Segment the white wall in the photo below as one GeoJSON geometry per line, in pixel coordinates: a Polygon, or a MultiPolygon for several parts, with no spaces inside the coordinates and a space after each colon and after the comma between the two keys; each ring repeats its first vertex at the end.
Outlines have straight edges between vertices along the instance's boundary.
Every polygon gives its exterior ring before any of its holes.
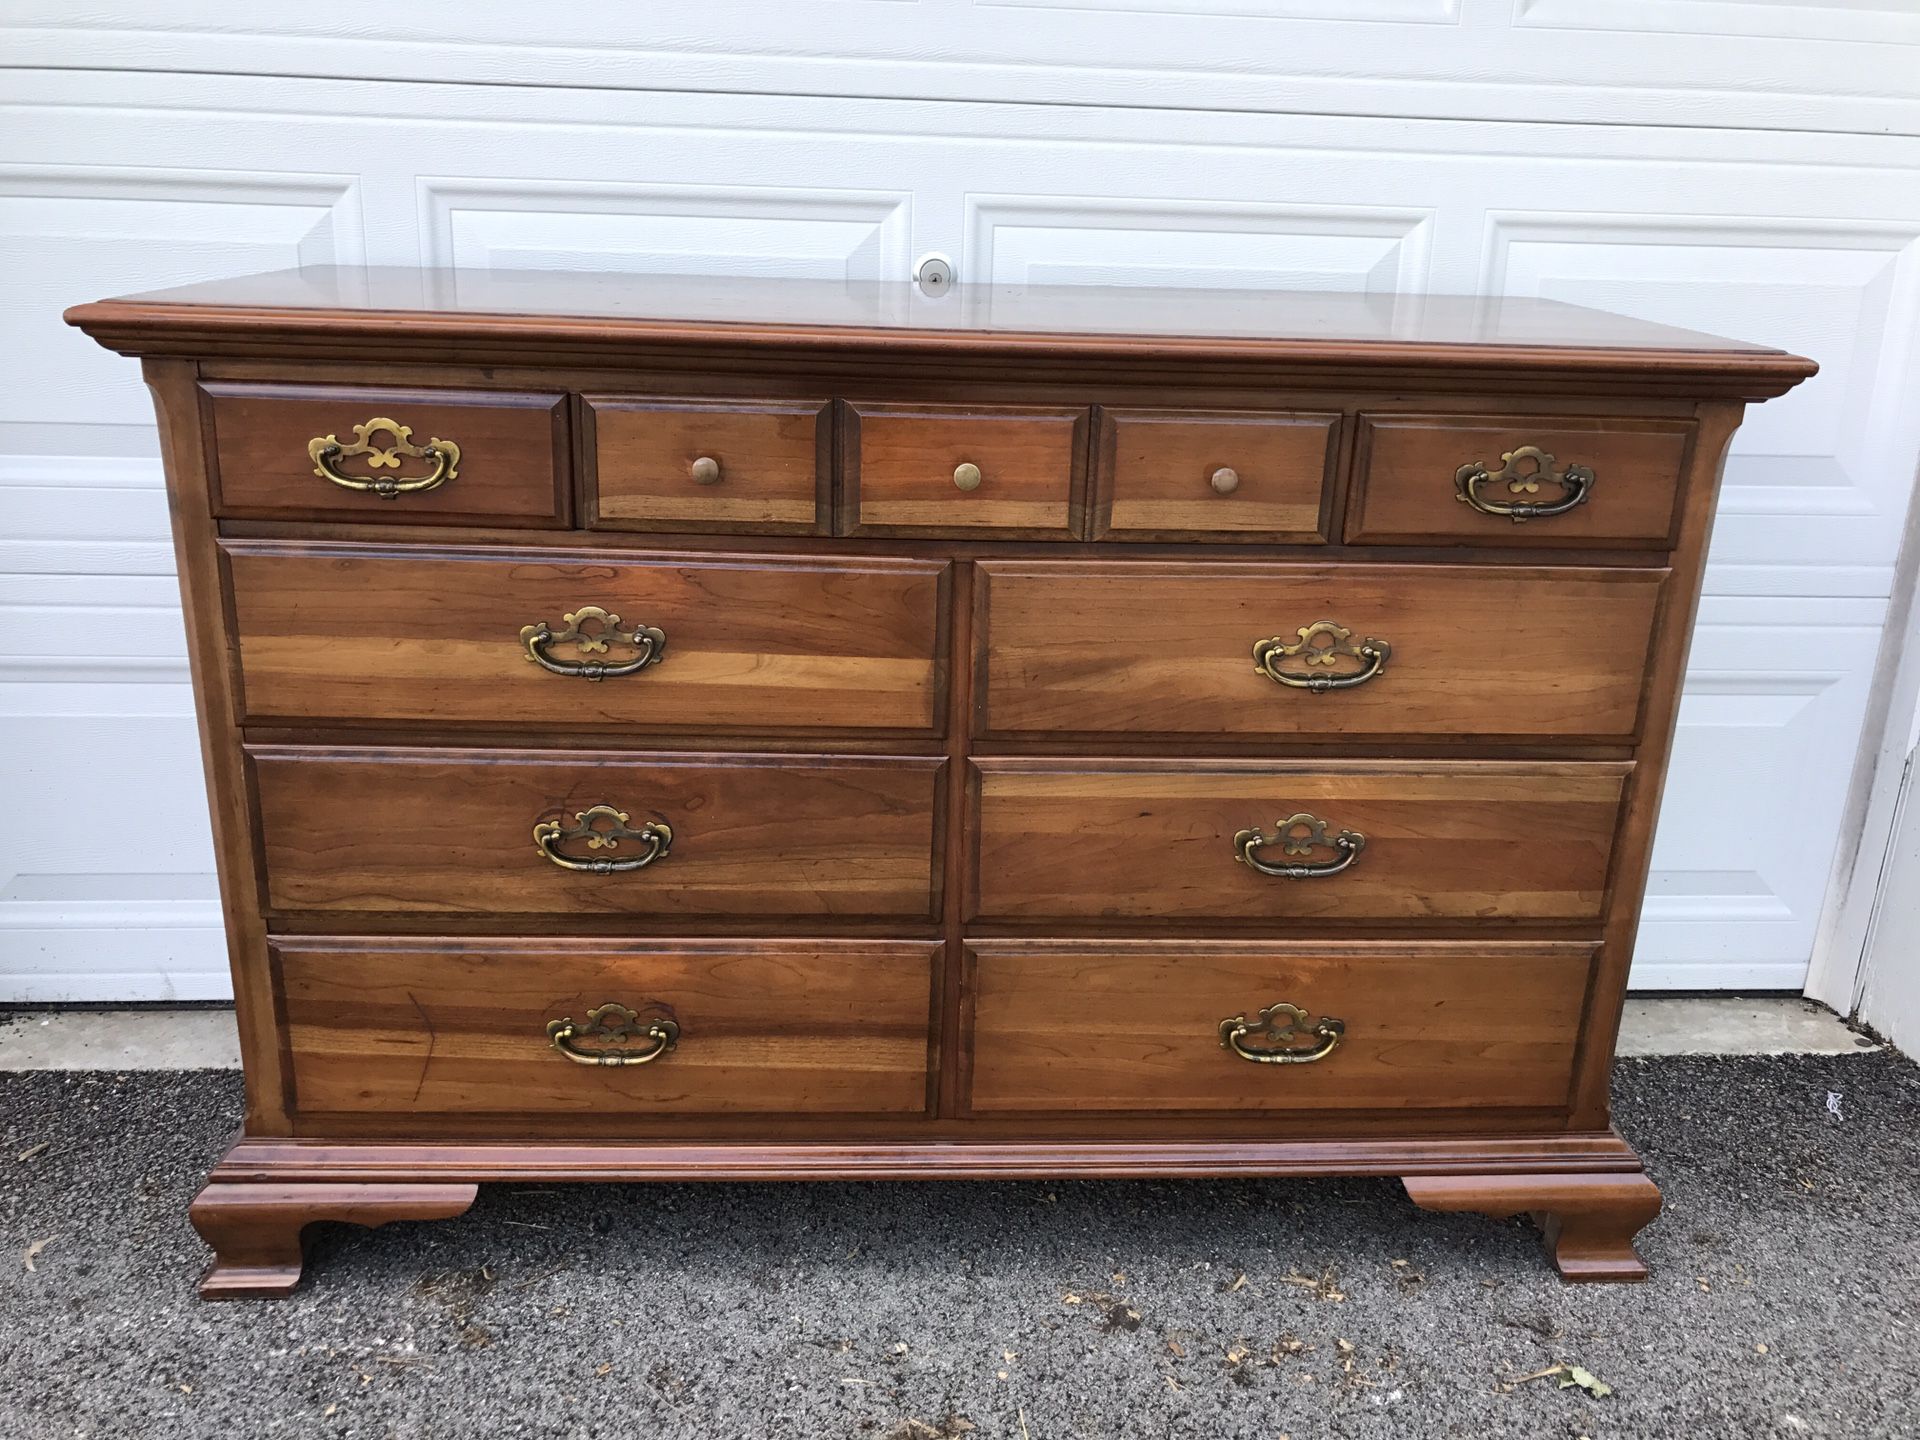
{"type": "Polygon", "coordinates": [[[12,0],[1,22],[0,165],[0,748],[11,824],[0,832],[0,999],[159,998],[223,995],[226,984],[153,429],[135,368],[60,326],[62,307],[106,294],[312,261],[905,277],[919,253],[944,250],[968,280],[1128,281],[1547,295],[1800,350],[1823,364],[1820,378],[1752,414],[1730,462],[1635,978],[1641,987],[1800,987],[1816,937],[1888,604],[1920,431],[1920,11],[1903,0],[1618,0],[821,0],[469,5],[249,7],[12,0]]]}
{"type": "Polygon", "coordinates": [[[1920,807],[1913,792],[1914,771],[1911,762],[1903,769],[1896,813],[1868,943],[1858,1009],[1859,1017],[1907,1053],[1920,1055],[1920,807]]]}

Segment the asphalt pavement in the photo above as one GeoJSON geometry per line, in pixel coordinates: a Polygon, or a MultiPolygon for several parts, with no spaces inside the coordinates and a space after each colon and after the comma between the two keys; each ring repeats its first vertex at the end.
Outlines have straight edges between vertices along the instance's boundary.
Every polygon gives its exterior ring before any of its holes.
{"type": "Polygon", "coordinates": [[[483,1187],[475,1209],[454,1222],[314,1230],[307,1284],[292,1300],[204,1305],[192,1293],[205,1253],[185,1219],[187,1200],[237,1122],[241,1089],[232,1072],[0,1074],[0,1438],[539,1437],[946,1440],[956,1437],[1478,1437],[1913,1436],[1920,1433],[1915,1314],[1920,1285],[1920,1066],[1886,1051],[1860,1055],[1627,1059],[1616,1070],[1617,1118],[1666,1192],[1666,1211],[1641,1240],[1654,1277],[1646,1286],[1564,1287],[1526,1224],[1417,1212],[1390,1180],[483,1187]],[[1607,1394],[1567,1384],[1575,1366],[1607,1394]]]}

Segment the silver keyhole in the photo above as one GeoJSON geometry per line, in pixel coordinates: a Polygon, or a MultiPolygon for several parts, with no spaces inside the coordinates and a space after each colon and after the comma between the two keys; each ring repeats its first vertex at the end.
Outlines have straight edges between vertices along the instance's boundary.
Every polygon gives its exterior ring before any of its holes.
{"type": "Polygon", "coordinates": [[[954,283],[954,268],[951,261],[944,255],[935,253],[923,256],[916,268],[914,280],[924,295],[934,297],[945,295],[950,291],[954,283]]]}

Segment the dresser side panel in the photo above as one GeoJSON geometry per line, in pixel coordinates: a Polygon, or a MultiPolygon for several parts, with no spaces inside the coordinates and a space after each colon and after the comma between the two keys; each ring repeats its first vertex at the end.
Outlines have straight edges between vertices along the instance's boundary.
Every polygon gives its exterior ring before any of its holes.
{"type": "Polygon", "coordinates": [[[146,359],[142,371],[156,403],[204,769],[207,781],[216,861],[246,1085],[245,1131],[250,1135],[291,1134],[282,1026],[267,951],[261,901],[264,879],[258,851],[254,811],[237,724],[237,664],[210,495],[210,433],[193,361],[146,359]]]}
{"type": "Polygon", "coordinates": [[[1656,628],[1642,704],[1641,740],[1626,795],[1610,880],[1606,939],[1594,973],[1575,1072],[1570,1127],[1578,1129],[1608,1124],[1611,1068],[1646,887],[1657,820],[1671,753],[1717,498],[1729,445],[1743,417],[1741,404],[1708,401],[1699,405],[1699,428],[1684,478],[1679,543],[1670,558],[1671,575],[1656,628]]]}

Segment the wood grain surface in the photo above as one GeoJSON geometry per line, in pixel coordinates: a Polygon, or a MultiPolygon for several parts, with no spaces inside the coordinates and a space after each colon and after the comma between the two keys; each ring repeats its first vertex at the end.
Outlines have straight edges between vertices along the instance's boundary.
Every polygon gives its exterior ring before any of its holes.
{"type": "MultiPolygon", "coordinates": [[[[1598,920],[1602,911],[1627,765],[1602,763],[1200,761],[1060,762],[983,759],[975,762],[979,802],[974,916],[998,921],[1264,919],[1281,929],[1294,920],[1598,920]],[[1366,844],[1347,870],[1302,880],[1266,875],[1235,859],[1234,836],[1245,828],[1276,838],[1282,821],[1301,812],[1326,822],[1329,835],[1352,829],[1366,844]]],[[[1335,861],[1338,852],[1320,845],[1295,858],[1276,843],[1257,852],[1266,863],[1335,861]]]]}
{"type": "MultiPolygon", "coordinates": [[[[250,385],[208,381],[202,387],[212,430],[216,513],[226,516],[358,518],[384,524],[426,524],[476,520],[508,526],[561,526],[570,518],[571,475],[565,395],[399,387],[354,387],[310,384],[250,385]],[[434,489],[388,497],[344,488],[317,474],[308,446],[314,438],[336,436],[346,447],[356,443],[354,426],[378,417],[410,427],[412,445],[421,446],[436,438],[452,441],[461,449],[456,475],[434,489]]],[[[402,456],[398,469],[371,469],[366,456],[335,461],[335,468],[352,478],[415,478],[432,473],[432,461],[402,456]]],[[[370,444],[392,445],[390,432],[369,433],[370,444]]]]}
{"type": "MultiPolygon", "coordinates": [[[[1443,736],[1514,737],[1555,743],[1631,736],[1635,728],[1666,571],[1535,566],[1276,564],[1110,561],[1100,564],[991,560],[978,563],[975,712],[978,732],[995,736],[1128,733],[1191,737],[1250,736],[1304,739],[1443,736]],[[1297,644],[1300,630],[1326,620],[1391,645],[1391,657],[1377,679],[1323,695],[1283,686],[1255,669],[1253,645],[1272,636],[1297,644]]],[[[1280,666],[1290,673],[1353,673],[1363,662],[1349,659],[1318,668],[1301,659],[1280,666]]]]}
{"type": "Polygon", "coordinates": [[[236,1182],[212,1179],[199,1191],[189,1209],[190,1223],[216,1254],[199,1285],[200,1299],[213,1300],[281,1298],[294,1292],[304,1268],[304,1232],[309,1225],[325,1221],[373,1228],[399,1221],[450,1219],[465,1213],[477,1197],[476,1183],[236,1182]]]}
{"type": "Polygon", "coordinates": [[[714,532],[823,533],[831,526],[832,420],[828,401],[779,402],[767,399],[583,396],[587,441],[591,523],[600,528],[694,530],[714,532]],[[695,461],[714,461],[718,477],[703,484],[694,475],[695,461]]]}
{"type": "MultiPolygon", "coordinates": [[[[1345,536],[1349,543],[1427,544],[1452,542],[1494,546],[1667,546],[1674,536],[1681,479],[1695,429],[1693,422],[1655,419],[1518,416],[1492,417],[1372,413],[1361,415],[1355,480],[1349,502],[1345,536]],[[1570,464],[1591,468],[1595,477],[1587,500],[1565,514],[1524,521],[1480,513],[1460,500],[1455,476],[1461,465],[1476,464],[1500,471],[1505,455],[1524,446],[1535,446],[1553,456],[1557,473],[1570,464]]],[[[1541,479],[1535,492],[1512,493],[1506,482],[1481,485],[1480,494],[1497,503],[1551,503],[1566,492],[1551,480],[1541,479]]]]}
{"type": "Polygon", "coordinates": [[[883,405],[863,402],[842,407],[843,533],[869,535],[991,535],[1065,538],[1082,535],[1087,409],[883,405]],[[977,488],[965,491],[955,484],[955,471],[966,463],[981,473],[977,488]]]}
{"type": "Polygon", "coordinates": [[[910,281],[642,275],[630,272],[479,272],[430,267],[311,266],[75,306],[64,317],[105,346],[130,354],[341,360],[363,368],[373,345],[386,363],[490,365],[651,364],[672,370],[873,364],[883,376],[917,372],[942,381],[1044,372],[1070,378],[1161,366],[1201,384],[1255,372],[1267,383],[1349,381],[1389,390],[1410,384],[1511,393],[1648,393],[1755,400],[1783,393],[1817,371],[1813,362],[1786,352],[1541,298],[1500,295],[1405,295],[1243,288],[961,284],[931,316],[910,281]]]}
{"type": "MultiPolygon", "coordinates": [[[[304,1112],[387,1112],[402,1131],[409,1116],[460,1113],[532,1116],[560,1112],[605,1114],[615,1135],[624,1117],[708,1113],[924,1113],[928,1095],[929,1004],[934,942],[664,943],[539,940],[321,941],[282,938],[273,946],[285,1001],[296,1104],[304,1112]],[[678,1043],[654,1062],[633,1066],[579,1065],[551,1048],[546,1026],[565,1017],[587,1026],[587,1011],[610,1002],[679,1025],[678,1043]]],[[[582,1039],[582,1049],[616,1051],[621,1046],[582,1039]]]]}
{"type": "Polygon", "coordinates": [[[974,941],[966,946],[971,1109],[978,1111],[1166,1111],[1565,1106],[1594,945],[1574,943],[1465,942],[1320,944],[1278,940],[1263,944],[974,941]],[[1305,1064],[1258,1064],[1221,1046],[1220,1023],[1281,1002],[1345,1023],[1345,1037],[1325,1059],[1305,1064]]]}
{"type": "MultiPolygon", "coordinates": [[[[941,759],[458,750],[258,747],[250,749],[271,909],[288,911],[431,912],[466,915],[879,916],[925,921],[937,914],[941,759]],[[532,828],[541,821],[567,822],[596,804],[626,812],[631,829],[662,821],[673,831],[668,853],[643,869],[605,874],[569,871],[548,861],[533,841],[532,828]]],[[[643,854],[643,843],[623,840],[613,852],[589,848],[584,840],[558,847],[576,859],[643,854]]]]}
{"type": "Polygon", "coordinates": [[[1340,416],[1336,413],[1104,408],[1097,413],[1097,475],[1095,486],[1101,513],[1093,537],[1126,540],[1228,539],[1311,544],[1326,539],[1323,516],[1333,476],[1340,416]],[[1232,490],[1222,494],[1211,481],[1221,468],[1233,471],[1232,490]]]}
{"type": "Polygon", "coordinates": [[[1657,1216],[1661,1208],[1660,1191],[1645,1174],[1549,1173],[1528,1175],[1471,1174],[1407,1176],[1404,1182],[1409,1198],[1422,1209],[1444,1212],[1474,1211],[1502,1220],[1525,1213],[1541,1225],[1550,1255],[1563,1280],[1574,1283],[1634,1283],[1646,1280],[1649,1270],[1631,1243],[1635,1234],[1657,1216]]]}
{"type": "MultiPolygon", "coordinates": [[[[830,729],[935,732],[941,716],[943,563],[927,560],[786,558],[637,552],[594,555],[488,548],[449,550],[232,542],[226,547],[246,712],[250,719],[347,719],[507,725],[529,729],[577,730],[593,726],[743,731],[830,729]],[[554,628],[589,604],[666,632],[664,659],[634,674],[596,682],[549,673],[528,660],[520,630],[541,621],[554,628]]],[[[632,650],[615,645],[603,656],[553,650],[563,660],[631,658],[632,650]]]]}

